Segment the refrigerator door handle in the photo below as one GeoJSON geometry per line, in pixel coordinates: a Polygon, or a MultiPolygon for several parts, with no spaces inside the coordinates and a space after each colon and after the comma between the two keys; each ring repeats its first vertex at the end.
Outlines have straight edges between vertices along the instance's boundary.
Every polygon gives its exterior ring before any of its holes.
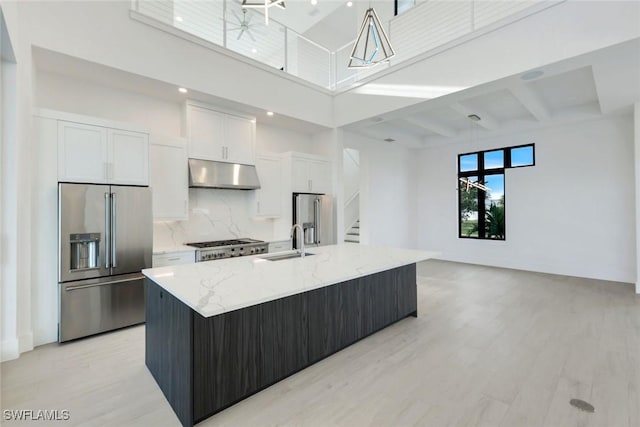
{"type": "Polygon", "coordinates": [[[122,279],[115,280],[96,283],[77,285],[69,286],[64,289],[66,292],[94,287],[124,283],[143,279],[146,277],[143,275],[137,275],[139,276],[129,277],[122,279]]]}
{"type": "Polygon", "coordinates": [[[320,244],[321,243],[320,238],[321,232],[322,234],[321,223],[321,214],[320,216],[321,208],[321,199],[317,198],[314,201],[314,211],[316,231],[316,244],[320,244]]]}
{"type": "Polygon", "coordinates": [[[116,206],[117,201],[115,191],[111,195],[111,265],[113,268],[117,267],[116,250],[117,245],[116,240],[116,206]]]}
{"type": "Polygon", "coordinates": [[[110,220],[109,222],[110,214],[110,193],[106,192],[104,194],[104,206],[105,236],[105,268],[108,269],[110,268],[110,253],[111,249],[110,244],[111,235],[110,230],[110,220]]]}

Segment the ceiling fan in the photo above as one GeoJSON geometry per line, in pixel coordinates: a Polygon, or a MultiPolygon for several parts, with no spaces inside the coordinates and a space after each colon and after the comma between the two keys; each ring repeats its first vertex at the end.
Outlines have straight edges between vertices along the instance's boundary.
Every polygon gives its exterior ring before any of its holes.
{"type": "Polygon", "coordinates": [[[247,10],[242,8],[243,15],[241,20],[240,16],[235,11],[231,11],[238,22],[235,28],[229,28],[229,31],[239,31],[238,35],[235,40],[240,40],[245,33],[246,33],[254,43],[256,41],[250,30],[252,26],[251,23],[252,16],[247,17],[247,10]]]}

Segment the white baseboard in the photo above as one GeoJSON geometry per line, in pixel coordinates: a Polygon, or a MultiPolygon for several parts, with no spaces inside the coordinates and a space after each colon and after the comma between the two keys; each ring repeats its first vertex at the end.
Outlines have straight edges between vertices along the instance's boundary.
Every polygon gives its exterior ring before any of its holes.
{"type": "Polygon", "coordinates": [[[0,353],[0,357],[2,362],[10,360],[17,359],[20,353],[19,350],[19,341],[16,337],[15,339],[10,339],[2,341],[0,345],[1,346],[0,353]]]}

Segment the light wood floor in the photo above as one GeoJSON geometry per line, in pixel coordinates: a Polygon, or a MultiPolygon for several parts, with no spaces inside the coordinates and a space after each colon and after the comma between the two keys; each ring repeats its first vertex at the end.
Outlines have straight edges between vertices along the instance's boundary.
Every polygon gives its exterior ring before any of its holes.
{"type": "MultiPolygon", "coordinates": [[[[640,300],[631,285],[435,261],[429,261],[418,266],[419,317],[406,319],[326,359],[203,422],[200,426],[273,426],[277,425],[332,426],[498,426],[502,427],[557,426],[640,427],[640,300]],[[570,398],[580,398],[596,406],[595,414],[583,413],[569,405],[570,398]]],[[[54,425],[179,426],[178,421],[144,365],[144,327],[140,326],[63,345],[51,344],[22,355],[18,360],[2,364],[2,409],[69,409],[71,422],[58,422],[54,425]]]]}

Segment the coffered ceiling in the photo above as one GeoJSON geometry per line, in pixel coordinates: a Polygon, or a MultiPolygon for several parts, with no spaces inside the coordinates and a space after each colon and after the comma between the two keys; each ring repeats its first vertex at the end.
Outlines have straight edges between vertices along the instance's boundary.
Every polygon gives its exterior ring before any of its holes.
{"type": "MultiPolygon", "coordinates": [[[[372,118],[348,125],[344,128],[377,140],[394,139],[396,144],[417,148],[468,140],[472,132],[477,138],[554,124],[595,118],[613,114],[624,114],[630,112],[634,102],[640,101],[640,40],[636,39],[623,43],[486,84],[456,91],[444,96],[428,99],[418,104],[391,112],[382,117],[372,118]],[[467,117],[473,113],[482,119],[474,122],[467,117]]],[[[374,90],[362,91],[370,96],[394,96],[392,84],[379,94],[375,94],[375,82],[371,82],[374,90]]],[[[403,97],[407,93],[397,92],[403,97]]]]}

